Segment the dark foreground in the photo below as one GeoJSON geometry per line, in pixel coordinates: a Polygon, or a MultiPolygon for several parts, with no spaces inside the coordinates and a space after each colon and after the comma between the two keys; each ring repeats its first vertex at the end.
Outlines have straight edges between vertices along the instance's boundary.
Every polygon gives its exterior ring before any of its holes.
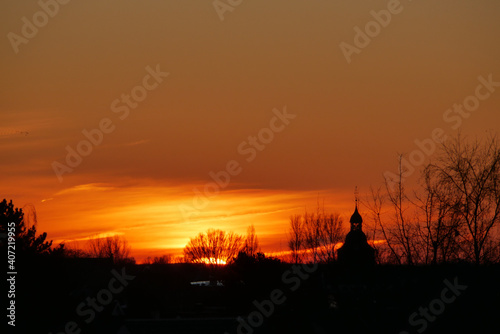
{"type": "Polygon", "coordinates": [[[313,266],[283,264],[271,261],[259,263],[244,263],[219,269],[187,264],[114,266],[108,260],[90,259],[38,259],[19,270],[16,285],[16,333],[80,333],[107,334],[220,333],[472,333],[499,333],[500,303],[500,266],[453,265],[420,267],[383,266],[361,269],[331,265],[313,266]],[[191,285],[196,281],[212,281],[206,286],[191,285]]]}

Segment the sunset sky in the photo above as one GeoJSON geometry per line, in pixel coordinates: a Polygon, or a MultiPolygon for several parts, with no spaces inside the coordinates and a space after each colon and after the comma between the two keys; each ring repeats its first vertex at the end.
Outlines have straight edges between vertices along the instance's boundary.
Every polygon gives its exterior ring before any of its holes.
{"type": "MultiPolygon", "coordinates": [[[[92,235],[122,235],[128,240],[136,259],[180,251],[191,237],[212,227],[242,233],[253,223],[264,252],[286,251],[289,216],[316,209],[318,201],[348,220],[353,210],[355,185],[362,196],[383,183],[385,171],[396,172],[398,152],[409,156],[420,148],[414,141],[430,142],[434,129],[442,129],[448,137],[460,131],[469,138],[500,132],[500,1],[473,1],[350,1],[246,0],[224,12],[217,12],[212,1],[104,0],[71,1],[61,5],[54,0],[30,1],[2,1],[1,7],[0,128],[0,198],[12,199],[18,208],[32,203],[38,215],[38,232],[46,231],[54,242],[83,242],[92,235]],[[67,159],[68,148],[86,153],[78,158],[67,159]],[[84,131],[94,134],[94,144],[86,145],[84,131]],[[341,44],[358,50],[345,57],[341,44]],[[368,22],[369,35],[359,36],[357,27],[363,31],[368,22]],[[212,176],[218,173],[220,183],[215,189],[212,176]],[[460,115],[453,106],[466,103],[460,115]],[[43,3],[51,15],[42,13],[43,3]]],[[[418,179],[418,171],[408,177],[408,185],[414,185],[418,179]]],[[[425,154],[425,163],[434,156],[425,154]]]]}

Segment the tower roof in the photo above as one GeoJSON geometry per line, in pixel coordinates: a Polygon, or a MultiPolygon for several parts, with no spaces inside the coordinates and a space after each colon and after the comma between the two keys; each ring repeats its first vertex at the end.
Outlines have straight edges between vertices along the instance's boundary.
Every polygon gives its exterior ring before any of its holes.
{"type": "Polygon", "coordinates": [[[359,213],[356,204],[355,210],[350,219],[350,223],[352,224],[353,223],[361,224],[363,220],[362,219],[361,215],[359,213]]]}

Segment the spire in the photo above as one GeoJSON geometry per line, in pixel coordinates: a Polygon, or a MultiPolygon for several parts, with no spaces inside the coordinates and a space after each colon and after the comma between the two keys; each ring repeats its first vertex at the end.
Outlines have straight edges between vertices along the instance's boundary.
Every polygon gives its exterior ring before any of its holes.
{"type": "Polygon", "coordinates": [[[358,188],[359,187],[355,186],[354,197],[355,195],[355,208],[357,212],[358,201],[358,197],[359,193],[358,188]]]}
{"type": "Polygon", "coordinates": [[[362,218],[358,211],[358,194],[359,194],[357,186],[356,185],[354,195],[355,193],[355,210],[350,219],[351,227],[351,231],[356,230],[362,230],[362,218]]]}
{"type": "Polygon", "coordinates": [[[358,211],[358,189],[356,185],[354,193],[355,197],[355,209],[350,219],[351,230],[347,235],[344,243],[341,248],[338,249],[337,257],[339,262],[344,264],[358,266],[362,266],[375,264],[375,250],[368,244],[366,236],[362,230],[362,218],[358,211]]]}

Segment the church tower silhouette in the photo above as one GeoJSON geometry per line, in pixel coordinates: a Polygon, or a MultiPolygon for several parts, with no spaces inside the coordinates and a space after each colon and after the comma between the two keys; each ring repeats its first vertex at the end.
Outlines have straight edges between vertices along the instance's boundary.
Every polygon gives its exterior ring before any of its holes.
{"type": "Polygon", "coordinates": [[[358,265],[362,266],[375,264],[375,250],[368,244],[366,236],[362,230],[362,224],[363,220],[358,211],[358,205],[357,207],[358,200],[356,195],[355,210],[350,219],[350,224],[351,226],[350,231],[347,235],[343,246],[338,251],[338,259],[339,263],[349,265],[358,265]]]}

